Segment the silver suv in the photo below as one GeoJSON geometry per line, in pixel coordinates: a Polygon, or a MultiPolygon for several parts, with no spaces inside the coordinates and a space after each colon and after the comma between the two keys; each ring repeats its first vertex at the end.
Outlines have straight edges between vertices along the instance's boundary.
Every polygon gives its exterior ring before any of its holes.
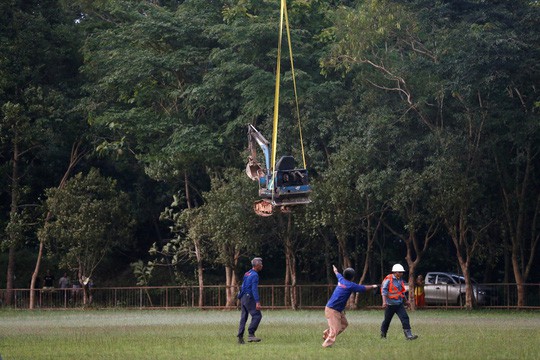
{"type": "MultiPolygon", "coordinates": [[[[441,272],[430,272],[426,274],[425,281],[425,298],[426,304],[437,304],[460,305],[465,305],[465,277],[456,274],[441,272]]],[[[486,287],[478,284],[471,278],[473,292],[476,302],[481,305],[489,302],[489,289],[486,287]]]]}

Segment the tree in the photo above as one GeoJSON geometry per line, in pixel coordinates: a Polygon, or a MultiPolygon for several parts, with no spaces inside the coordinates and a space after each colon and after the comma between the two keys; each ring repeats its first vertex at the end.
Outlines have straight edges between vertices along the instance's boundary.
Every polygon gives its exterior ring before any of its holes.
{"type": "MultiPolygon", "coordinates": [[[[514,14],[520,14],[519,18],[534,19],[535,6],[525,1],[509,3],[503,1],[488,4],[478,1],[443,2],[433,6],[427,6],[424,0],[410,2],[368,1],[360,3],[355,10],[344,9],[336,24],[336,42],[332,52],[324,63],[331,69],[337,68],[357,75],[356,79],[378,100],[378,105],[368,111],[373,114],[379,109],[387,107],[395,113],[396,123],[401,123],[406,131],[403,138],[392,144],[408,150],[417,148],[420,156],[410,159],[411,163],[397,162],[395,170],[399,172],[417,162],[412,169],[419,174],[437,174],[428,184],[435,184],[433,195],[439,208],[429,207],[428,214],[439,216],[454,244],[459,262],[467,284],[467,307],[471,308],[473,299],[470,284],[470,267],[487,229],[495,222],[486,201],[490,196],[488,184],[494,170],[490,155],[490,143],[486,141],[487,136],[503,133],[497,118],[507,102],[503,101],[503,95],[513,88],[510,74],[517,64],[528,63],[525,57],[516,56],[515,49],[531,48],[520,45],[514,32],[522,33],[531,26],[522,26],[514,14]],[[427,144],[425,148],[412,146],[415,142],[427,144]]],[[[513,90],[516,98],[526,99],[520,96],[522,89],[513,90]]],[[[409,224],[408,218],[399,220],[409,224]]]]}
{"type": "Polygon", "coordinates": [[[122,156],[133,156],[148,175],[153,179],[176,185],[183,181],[185,206],[196,206],[200,196],[200,191],[208,186],[208,178],[205,174],[206,167],[221,160],[220,138],[221,131],[212,113],[206,109],[197,107],[197,99],[200,94],[194,87],[201,82],[211,65],[207,59],[211,49],[218,45],[207,29],[221,18],[217,2],[192,1],[179,3],[177,7],[157,3],[125,1],[107,1],[96,3],[83,3],[81,25],[87,32],[88,36],[83,49],[85,60],[82,70],[86,77],[87,96],[85,100],[92,126],[100,128],[104,135],[98,150],[104,152],[111,151],[122,156]]]}
{"type": "Polygon", "coordinates": [[[77,94],[78,84],[76,77],[79,60],[77,53],[78,38],[75,24],[61,6],[59,1],[49,0],[47,1],[5,2],[0,5],[0,46],[4,55],[0,61],[0,136],[2,147],[2,157],[9,163],[11,180],[8,189],[10,199],[9,218],[5,231],[8,239],[9,257],[7,276],[7,288],[12,289],[15,266],[15,252],[23,243],[23,239],[33,239],[33,236],[25,232],[31,227],[32,223],[24,219],[24,209],[35,205],[37,196],[42,195],[40,185],[46,182],[47,177],[32,176],[37,173],[49,173],[55,163],[55,152],[67,138],[73,125],[79,118],[70,114],[77,94]]]}
{"type": "Polygon", "coordinates": [[[538,4],[525,1],[519,1],[509,4],[497,2],[493,16],[478,30],[490,45],[489,49],[478,52],[492,75],[485,84],[494,95],[484,101],[494,121],[487,124],[487,140],[490,146],[495,166],[492,177],[498,180],[498,184],[494,186],[494,192],[498,195],[496,201],[499,216],[497,225],[502,231],[504,243],[508,243],[508,250],[515,280],[517,284],[518,306],[524,306],[525,292],[524,286],[531,272],[538,248],[539,236],[540,195],[538,191],[539,141],[540,134],[538,108],[539,95],[535,84],[540,80],[540,72],[537,65],[537,60],[540,55],[538,32],[532,30],[538,26],[539,9],[538,4]]]}
{"type": "Polygon", "coordinates": [[[261,219],[253,212],[253,203],[256,199],[256,186],[244,173],[234,169],[226,169],[221,177],[213,176],[211,190],[203,194],[205,202],[201,209],[201,215],[204,219],[206,230],[215,252],[215,262],[225,268],[225,283],[227,290],[227,306],[235,306],[238,287],[238,263],[241,258],[257,252],[262,238],[256,230],[261,228],[261,219]]]}
{"type": "Polygon", "coordinates": [[[161,258],[151,262],[152,266],[163,264],[165,257],[171,257],[171,264],[175,265],[184,260],[194,259],[197,265],[200,290],[199,306],[203,306],[203,263],[210,264],[217,264],[224,267],[226,290],[226,306],[234,306],[236,302],[236,295],[239,284],[237,274],[239,260],[245,256],[247,252],[252,253],[257,250],[260,243],[260,236],[253,229],[260,229],[260,220],[255,214],[252,206],[255,199],[250,193],[255,195],[255,188],[246,175],[234,169],[226,169],[222,175],[215,175],[212,179],[212,189],[202,194],[205,204],[193,209],[186,209],[179,211],[170,207],[164,214],[164,219],[174,221],[173,229],[177,236],[160,249],[155,245],[150,252],[155,255],[159,254],[161,258]]]}
{"type": "MultiPolygon", "coordinates": [[[[453,97],[457,100],[455,110],[463,115],[456,117],[456,125],[462,124],[461,130],[456,126],[453,130],[465,140],[458,146],[461,150],[461,162],[467,164],[462,173],[476,178],[475,184],[466,186],[483,196],[481,203],[485,206],[491,202],[496,205],[491,194],[496,187],[486,185],[499,178],[501,186],[500,202],[505,215],[504,227],[511,241],[514,273],[522,300],[523,292],[521,274],[527,274],[526,266],[518,266],[519,259],[524,259],[523,264],[532,260],[534,255],[522,257],[522,246],[535,253],[538,230],[535,220],[538,213],[537,197],[530,193],[524,198],[524,193],[529,185],[529,171],[536,169],[538,149],[529,144],[537,143],[538,135],[538,119],[534,103],[539,98],[533,84],[539,80],[539,69],[530,63],[532,58],[537,58],[539,53],[537,32],[530,30],[538,25],[538,6],[526,1],[507,2],[499,1],[490,4],[474,1],[462,1],[440,10],[446,11],[446,18],[453,22],[452,30],[448,31],[447,21],[440,19],[438,26],[445,26],[443,47],[450,50],[442,63],[450,73],[455,74],[454,80],[458,86],[454,88],[453,97]],[[463,52],[464,43],[469,48],[463,52]],[[522,230],[529,235],[522,236],[522,230]]],[[[482,209],[479,201],[466,216],[474,221],[484,218],[483,222],[475,231],[476,235],[482,233],[489,224],[494,224],[501,218],[490,215],[489,209],[482,209]]],[[[454,154],[460,151],[456,147],[454,154]]]]}
{"type": "Polygon", "coordinates": [[[201,308],[204,306],[204,264],[209,261],[208,252],[212,250],[209,244],[209,237],[205,227],[204,218],[202,214],[202,207],[179,209],[180,203],[176,195],[172,204],[162,214],[162,219],[171,221],[170,232],[176,236],[160,248],[155,242],[149,251],[152,256],[159,256],[156,260],[149,262],[149,266],[152,268],[159,265],[173,266],[178,278],[180,278],[177,267],[184,262],[193,263],[196,265],[196,272],[199,289],[197,306],[201,308]]]}
{"type": "MultiPolygon", "coordinates": [[[[58,186],[58,189],[63,189],[72,173],[77,165],[82,159],[87,151],[80,149],[80,143],[75,143],[72,148],[70,159],[68,166],[58,186]]],[[[31,278],[30,289],[29,309],[33,309],[35,302],[35,288],[40,270],[41,263],[44,253],[45,243],[44,239],[39,239],[39,248],[35,268],[31,278]]],[[[52,216],[52,212],[48,211],[45,217],[44,223],[47,224],[50,220],[52,216]]]]}
{"type": "MultiPolygon", "coordinates": [[[[130,238],[130,232],[132,223],[129,199],[125,193],[119,192],[116,188],[116,182],[112,179],[101,176],[98,170],[92,168],[86,176],[80,173],[68,180],[63,188],[51,188],[46,191],[47,198],[46,205],[53,218],[42,227],[37,235],[46,242],[52,254],[58,256],[60,265],[68,269],[77,271],[79,281],[84,284],[86,279],[92,278],[95,269],[99,266],[105,255],[124,246],[130,238]]],[[[86,304],[89,295],[85,289],[84,299],[86,304]]]]}

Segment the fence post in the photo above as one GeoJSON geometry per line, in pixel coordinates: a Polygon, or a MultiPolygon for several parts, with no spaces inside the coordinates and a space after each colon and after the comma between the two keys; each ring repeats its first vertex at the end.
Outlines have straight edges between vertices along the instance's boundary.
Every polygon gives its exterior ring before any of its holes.
{"type": "Polygon", "coordinates": [[[507,307],[509,310],[510,306],[510,287],[508,284],[506,285],[507,289],[506,291],[507,299],[507,307]]]}

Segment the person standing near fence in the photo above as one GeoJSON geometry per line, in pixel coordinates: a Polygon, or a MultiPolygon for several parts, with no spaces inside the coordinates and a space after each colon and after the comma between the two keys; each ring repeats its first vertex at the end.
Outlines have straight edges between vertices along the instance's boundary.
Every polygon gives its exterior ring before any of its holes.
{"type": "Polygon", "coordinates": [[[59,280],[58,284],[60,289],[65,289],[69,287],[69,285],[70,281],[68,276],[67,273],[64,273],[62,277],[59,280]]]}
{"type": "Polygon", "coordinates": [[[42,290],[44,299],[41,305],[44,306],[53,306],[53,294],[55,278],[51,273],[48,269],[44,278],[43,288],[42,290]]]}
{"type": "Polygon", "coordinates": [[[338,283],[331,297],[327,303],[325,309],[325,314],[328,324],[328,328],[323,333],[323,347],[329,347],[333,345],[336,339],[336,337],[346,329],[348,325],[344,310],[347,302],[350,296],[353,292],[364,292],[370,289],[374,289],[378,287],[378,285],[360,285],[353,282],[352,281],[355,275],[355,270],[351,268],[348,268],[343,271],[343,276],[339,273],[337,268],[333,264],[333,270],[338,280],[338,283]]]}
{"type": "Polygon", "coordinates": [[[48,269],[44,278],[44,284],[43,289],[46,290],[52,290],[54,287],[54,282],[55,278],[48,269]]]}
{"type": "Polygon", "coordinates": [[[241,305],[241,315],[238,333],[238,344],[245,344],[244,337],[245,327],[249,315],[251,315],[251,322],[248,328],[248,342],[258,342],[262,340],[254,335],[262,318],[261,307],[258,291],[259,276],[258,273],[263,269],[262,259],[257,257],[251,261],[252,269],[244,274],[242,285],[237,297],[240,301],[241,305]]]}
{"type": "Polygon", "coordinates": [[[423,275],[418,275],[415,282],[414,292],[415,306],[419,309],[424,307],[425,305],[425,297],[424,288],[425,284],[423,275]]]}

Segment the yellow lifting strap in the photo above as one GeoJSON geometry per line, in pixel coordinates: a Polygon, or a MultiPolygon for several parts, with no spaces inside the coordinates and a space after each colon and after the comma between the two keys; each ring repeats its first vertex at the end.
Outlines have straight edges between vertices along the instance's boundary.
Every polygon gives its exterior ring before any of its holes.
{"type": "Polygon", "coordinates": [[[276,79],[275,84],[274,111],[273,122],[272,145],[272,152],[271,159],[272,169],[275,177],[275,167],[277,147],[277,136],[279,113],[279,97],[280,85],[281,51],[283,28],[283,22],[285,21],[290,58],[292,76],[296,107],[296,112],[300,137],[301,149],[304,168],[307,168],[306,164],[302,133],[297,91],[294,68],[293,54],[287,10],[286,0],[281,0],[280,21],[279,35],[277,53],[276,79]]]}

